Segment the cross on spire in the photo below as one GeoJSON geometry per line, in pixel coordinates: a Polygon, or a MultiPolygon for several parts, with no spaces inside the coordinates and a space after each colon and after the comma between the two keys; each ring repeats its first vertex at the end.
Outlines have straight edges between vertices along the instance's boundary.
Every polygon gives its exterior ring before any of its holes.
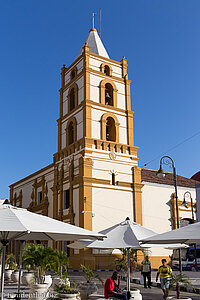
{"type": "Polygon", "coordinates": [[[95,19],[96,13],[93,13],[92,16],[92,20],[91,18],[92,22],[92,26],[94,26],[91,28],[95,28],[95,19]]]}

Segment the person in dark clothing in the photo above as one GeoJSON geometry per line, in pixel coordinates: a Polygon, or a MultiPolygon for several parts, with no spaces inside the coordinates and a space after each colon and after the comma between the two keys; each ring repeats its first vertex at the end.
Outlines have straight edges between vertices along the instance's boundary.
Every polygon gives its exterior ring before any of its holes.
{"type": "Polygon", "coordinates": [[[112,276],[106,280],[104,288],[104,294],[105,298],[113,297],[116,298],[125,300],[129,300],[130,298],[130,292],[122,292],[120,289],[120,277],[117,271],[116,271],[114,272],[113,272],[112,276]],[[116,283],[116,280],[118,280],[118,283],[116,283]]]}
{"type": "Polygon", "coordinates": [[[148,287],[151,288],[151,264],[147,255],[144,260],[143,260],[141,264],[142,268],[141,270],[144,280],[144,287],[147,288],[146,279],[147,277],[148,281],[148,287]]]}

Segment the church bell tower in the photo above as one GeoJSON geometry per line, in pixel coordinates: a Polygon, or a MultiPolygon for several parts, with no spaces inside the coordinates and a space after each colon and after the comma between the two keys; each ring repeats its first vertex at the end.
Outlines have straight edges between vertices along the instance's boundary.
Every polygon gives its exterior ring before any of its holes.
{"type": "Polygon", "coordinates": [[[92,27],[84,44],[73,63],[67,68],[64,64],[61,70],[60,107],[60,115],[58,121],[58,152],[54,154],[55,175],[54,177],[55,185],[53,205],[54,216],[90,230],[99,231],[116,223],[123,220],[128,216],[142,225],[141,175],[140,170],[137,166],[137,155],[138,147],[134,146],[133,131],[133,111],[131,111],[130,82],[127,72],[127,61],[124,56],[119,62],[110,58],[95,28],[92,27]]]}

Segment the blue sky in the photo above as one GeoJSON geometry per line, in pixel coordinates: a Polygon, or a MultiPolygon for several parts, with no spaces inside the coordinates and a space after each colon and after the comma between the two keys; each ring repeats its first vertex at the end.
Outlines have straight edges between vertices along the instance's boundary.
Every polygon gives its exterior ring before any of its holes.
{"type": "MultiPolygon", "coordinates": [[[[59,106],[60,70],[63,64],[70,65],[73,61],[87,36],[88,32],[91,27],[91,18],[92,12],[98,13],[102,8],[102,40],[111,58],[120,61],[123,55],[128,59],[128,67],[129,77],[132,81],[131,91],[132,101],[132,108],[135,112],[134,117],[134,133],[135,145],[139,146],[139,165],[142,166],[175,145],[199,131],[200,93],[200,17],[200,0],[152,0],[108,1],[26,0],[8,0],[0,2],[0,35],[1,39],[0,56],[0,98],[1,104],[0,127],[0,160],[1,166],[0,189],[0,198],[8,197],[8,185],[41,168],[52,162],[52,154],[57,151],[57,125],[56,120],[59,114],[59,106]]],[[[174,160],[179,174],[189,177],[200,169],[199,164],[200,134],[168,153],[174,160]]],[[[159,157],[147,166],[156,170],[159,166],[159,157]]],[[[99,30],[99,16],[97,15],[96,26],[99,30]]]]}

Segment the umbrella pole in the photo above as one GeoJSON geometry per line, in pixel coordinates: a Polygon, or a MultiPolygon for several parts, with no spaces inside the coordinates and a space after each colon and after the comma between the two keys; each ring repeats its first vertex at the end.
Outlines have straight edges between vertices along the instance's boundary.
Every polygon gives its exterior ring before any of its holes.
{"type": "Polygon", "coordinates": [[[127,284],[127,290],[130,291],[130,248],[127,248],[127,257],[128,269],[127,284]]]}
{"type": "Polygon", "coordinates": [[[20,297],[20,290],[21,280],[22,266],[22,260],[23,246],[24,241],[20,241],[20,252],[19,267],[19,275],[18,286],[17,293],[19,299],[20,297]]]}
{"type": "Polygon", "coordinates": [[[6,251],[7,241],[3,240],[5,241],[1,241],[1,242],[3,246],[2,259],[2,263],[1,278],[1,300],[3,300],[4,296],[3,293],[4,295],[4,277],[5,265],[5,261],[6,251]]]}

